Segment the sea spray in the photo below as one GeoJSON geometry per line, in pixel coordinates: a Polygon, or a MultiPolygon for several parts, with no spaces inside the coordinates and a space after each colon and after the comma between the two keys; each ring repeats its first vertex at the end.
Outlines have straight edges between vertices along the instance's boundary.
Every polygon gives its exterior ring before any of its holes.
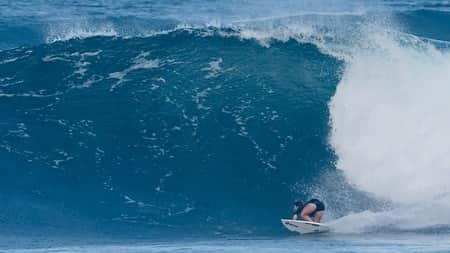
{"type": "MultiPolygon", "coordinates": [[[[349,216],[348,220],[355,221],[365,229],[377,227],[390,226],[406,229],[450,224],[449,205],[448,206],[450,186],[450,149],[448,144],[450,123],[450,71],[450,53],[438,50],[431,44],[423,42],[415,37],[382,32],[370,34],[367,48],[358,49],[346,65],[342,79],[330,104],[330,110],[332,131],[330,141],[338,157],[337,168],[343,171],[348,181],[358,189],[372,194],[377,197],[391,202],[392,206],[383,212],[365,212],[349,216]]],[[[341,224],[346,218],[335,223],[341,224]]]]}

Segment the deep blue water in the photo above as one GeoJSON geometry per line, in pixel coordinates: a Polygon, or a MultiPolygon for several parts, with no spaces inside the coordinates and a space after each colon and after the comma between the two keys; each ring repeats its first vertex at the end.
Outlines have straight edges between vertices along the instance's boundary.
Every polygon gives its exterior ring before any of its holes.
{"type": "MultiPolygon", "coordinates": [[[[333,123],[342,111],[358,110],[358,106],[340,107],[345,94],[335,92],[357,76],[350,68],[368,59],[386,58],[386,64],[398,66],[411,50],[424,57],[417,62],[430,62],[446,69],[450,37],[449,1],[227,1],[98,1],[42,1],[7,1],[0,4],[0,159],[1,163],[0,192],[0,231],[4,248],[45,248],[56,244],[57,250],[78,252],[87,241],[66,238],[105,236],[109,240],[92,243],[112,245],[113,249],[83,248],[85,252],[169,252],[181,250],[187,252],[237,252],[249,249],[270,252],[283,252],[291,247],[306,248],[315,247],[316,252],[335,252],[342,247],[348,252],[436,252],[449,249],[447,234],[450,219],[413,224],[409,221],[421,216],[420,211],[381,223],[375,221],[394,214],[407,203],[408,210],[421,210],[421,200],[413,201],[404,193],[404,204],[388,198],[383,188],[375,189],[364,184],[363,176],[341,168],[338,162],[345,159],[341,147],[356,146],[358,142],[344,143],[337,137],[342,129],[333,123]],[[292,200],[319,197],[327,204],[326,221],[335,222],[337,234],[299,242],[280,226],[279,218],[289,216],[292,200]],[[121,236],[148,238],[137,242],[145,246],[131,247],[136,241],[123,238],[124,248],[119,248],[121,236]],[[184,239],[183,243],[161,242],[166,238],[187,238],[192,235],[202,239],[184,239]],[[362,227],[348,226],[353,216],[362,227]],[[45,237],[44,243],[35,245],[37,235],[45,237]],[[394,239],[379,235],[386,232],[395,235],[394,239]],[[241,237],[251,238],[247,241],[232,241],[241,237]]],[[[448,196],[445,184],[435,196],[448,196]]],[[[440,160],[444,171],[448,171],[448,160],[440,160]]],[[[355,136],[364,131],[362,126],[351,131],[355,136]]],[[[390,166],[389,174],[401,169],[390,166]]],[[[440,185],[428,178],[425,183],[440,185]]],[[[381,134],[379,139],[391,137],[381,134]]]]}

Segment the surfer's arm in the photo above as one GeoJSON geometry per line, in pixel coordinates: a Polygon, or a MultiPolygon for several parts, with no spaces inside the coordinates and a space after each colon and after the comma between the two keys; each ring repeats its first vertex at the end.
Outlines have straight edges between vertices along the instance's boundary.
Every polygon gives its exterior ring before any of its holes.
{"type": "Polygon", "coordinates": [[[303,220],[313,222],[313,221],[309,215],[315,211],[316,207],[315,205],[310,203],[311,204],[306,205],[303,209],[301,213],[301,217],[303,220]]]}

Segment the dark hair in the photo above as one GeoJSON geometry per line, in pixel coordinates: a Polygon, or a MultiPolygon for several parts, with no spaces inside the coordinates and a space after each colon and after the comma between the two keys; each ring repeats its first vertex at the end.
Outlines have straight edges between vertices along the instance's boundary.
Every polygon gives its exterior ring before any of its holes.
{"type": "Polygon", "coordinates": [[[294,202],[294,205],[298,207],[302,207],[303,206],[303,202],[298,200],[294,202]]]}

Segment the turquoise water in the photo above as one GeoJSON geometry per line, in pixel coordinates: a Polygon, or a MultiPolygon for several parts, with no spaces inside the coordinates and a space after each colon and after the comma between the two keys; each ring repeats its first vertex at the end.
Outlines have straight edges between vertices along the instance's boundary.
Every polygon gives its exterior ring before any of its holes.
{"type": "Polygon", "coordinates": [[[254,252],[302,252],[306,251],[315,252],[430,252],[448,252],[450,249],[450,243],[447,235],[419,235],[415,233],[407,234],[371,234],[363,236],[347,235],[325,235],[303,236],[290,236],[282,238],[248,238],[244,237],[240,238],[216,239],[197,239],[167,238],[162,241],[153,239],[148,242],[141,240],[136,241],[126,240],[101,242],[81,243],[78,241],[66,241],[66,245],[62,246],[55,246],[51,241],[47,246],[45,240],[40,242],[15,248],[6,249],[2,252],[109,252],[113,253],[118,252],[143,253],[150,252],[254,252]]]}

